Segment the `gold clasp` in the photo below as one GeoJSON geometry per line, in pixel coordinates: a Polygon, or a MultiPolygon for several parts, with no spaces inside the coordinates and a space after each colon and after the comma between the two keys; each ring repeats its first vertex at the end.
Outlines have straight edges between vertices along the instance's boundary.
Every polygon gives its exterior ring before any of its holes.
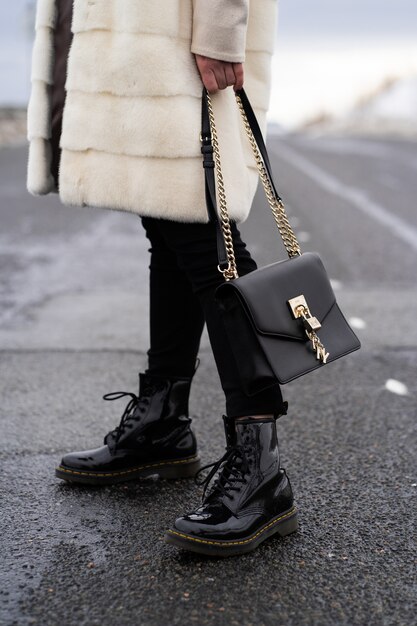
{"type": "Polygon", "coordinates": [[[305,298],[303,295],[301,295],[296,297],[289,300],[288,303],[292,311],[293,315],[296,319],[302,318],[305,328],[310,331],[315,331],[322,327],[317,318],[311,315],[310,311],[305,298]]]}
{"type": "Polygon", "coordinates": [[[322,327],[319,321],[316,317],[312,316],[304,295],[302,294],[287,301],[290,308],[295,319],[301,319],[307,336],[311,342],[313,349],[316,353],[316,358],[326,364],[329,355],[319,338],[316,331],[322,327]]]}
{"type": "Polygon", "coordinates": [[[217,267],[218,271],[222,274],[226,282],[227,281],[232,280],[238,278],[237,270],[233,268],[233,266],[229,263],[228,267],[227,268],[223,270],[220,266],[219,264],[217,267]]]}

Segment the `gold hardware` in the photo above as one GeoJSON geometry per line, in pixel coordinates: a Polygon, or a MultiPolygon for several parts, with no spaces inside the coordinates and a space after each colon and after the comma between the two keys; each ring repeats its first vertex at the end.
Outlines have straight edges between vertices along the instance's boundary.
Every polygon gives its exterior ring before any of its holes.
{"type": "Polygon", "coordinates": [[[289,300],[288,299],[288,303],[292,311],[294,317],[297,318],[301,317],[301,313],[300,313],[296,310],[304,307],[308,312],[310,314],[307,303],[305,298],[302,294],[300,295],[289,300]]]}
{"type": "Polygon", "coordinates": [[[217,268],[220,273],[222,273],[225,280],[228,281],[238,277],[237,274],[230,265],[230,262],[228,266],[225,270],[221,269],[220,265],[217,265],[217,268]]]}
{"type": "Polygon", "coordinates": [[[313,316],[309,316],[307,312],[303,311],[302,311],[300,316],[302,319],[303,325],[306,330],[310,332],[312,332],[317,330],[322,327],[321,326],[320,322],[313,316]]]}
{"type": "Polygon", "coordinates": [[[301,295],[296,297],[289,300],[288,303],[290,307],[295,318],[302,318],[305,328],[310,331],[314,331],[320,329],[321,325],[317,318],[311,315],[310,311],[304,296],[301,295]]]}
{"type": "Polygon", "coordinates": [[[320,361],[324,364],[326,364],[329,354],[323,345],[315,332],[313,331],[310,333],[306,331],[306,333],[310,340],[313,348],[316,352],[316,359],[320,361]]]}
{"type": "Polygon", "coordinates": [[[316,358],[325,364],[329,355],[315,331],[322,327],[317,317],[312,316],[304,295],[302,294],[287,301],[295,319],[300,319],[302,320],[305,332],[312,344],[313,349],[316,353],[316,358]]]}

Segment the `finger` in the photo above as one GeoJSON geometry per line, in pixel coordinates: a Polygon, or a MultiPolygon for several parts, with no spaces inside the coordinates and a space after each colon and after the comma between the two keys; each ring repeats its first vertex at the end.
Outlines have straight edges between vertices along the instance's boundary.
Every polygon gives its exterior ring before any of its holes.
{"type": "Polygon", "coordinates": [[[224,65],[224,69],[227,85],[227,86],[231,86],[235,84],[236,80],[234,71],[232,63],[228,63],[224,65]]]}
{"type": "Polygon", "coordinates": [[[203,73],[201,77],[204,85],[209,92],[209,93],[213,93],[217,92],[219,88],[218,85],[216,77],[212,69],[209,69],[203,73]]]}
{"type": "Polygon", "coordinates": [[[235,80],[234,89],[235,91],[239,90],[243,88],[244,80],[244,68],[242,63],[233,63],[233,68],[235,76],[235,80]]]}
{"type": "Polygon", "coordinates": [[[227,86],[227,82],[222,62],[213,68],[217,83],[219,89],[225,89],[227,86]]]}

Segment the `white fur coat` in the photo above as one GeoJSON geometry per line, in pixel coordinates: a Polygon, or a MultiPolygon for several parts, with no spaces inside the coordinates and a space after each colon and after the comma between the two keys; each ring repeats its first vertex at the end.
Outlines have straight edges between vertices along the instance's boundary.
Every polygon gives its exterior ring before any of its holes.
{"type": "MultiPolygon", "coordinates": [[[[201,82],[192,52],[233,61],[245,61],[245,88],[265,133],[270,84],[270,61],[274,45],[277,0],[250,0],[249,18],[246,14],[249,0],[74,0],[71,30],[74,34],[68,60],[65,103],[60,143],[59,194],[63,204],[93,206],[130,211],[142,215],[191,222],[207,222],[199,136],[201,120],[201,82]]],[[[38,0],[32,67],[32,88],[28,111],[29,160],[27,185],[30,192],[37,195],[57,190],[51,173],[51,86],[53,81],[54,51],[53,39],[57,8],[54,0],[38,0]]],[[[250,147],[243,128],[231,87],[213,96],[229,212],[232,218],[239,222],[247,218],[256,189],[258,178],[250,147]]]]}

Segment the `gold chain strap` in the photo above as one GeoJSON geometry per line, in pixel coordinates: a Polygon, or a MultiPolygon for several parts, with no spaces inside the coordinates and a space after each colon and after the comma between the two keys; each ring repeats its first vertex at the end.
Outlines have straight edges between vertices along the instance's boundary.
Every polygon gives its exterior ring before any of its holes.
{"type": "Polygon", "coordinates": [[[220,154],[217,134],[212,103],[210,96],[207,92],[208,111],[211,131],[213,151],[215,164],[216,184],[219,201],[220,217],[222,230],[228,261],[228,266],[224,271],[218,266],[219,271],[222,273],[226,281],[233,279],[238,277],[234,248],[229,216],[228,214],[224,184],[221,167],[220,154]]]}
{"type": "MultiPolygon", "coordinates": [[[[281,199],[277,198],[273,189],[266,169],[243,106],[240,96],[235,94],[237,103],[241,114],[245,130],[253,152],[256,164],[266,197],[286,250],[290,258],[300,255],[301,251],[299,243],[287,217],[284,205],[281,199]]],[[[208,109],[212,140],[216,178],[216,185],[219,202],[219,211],[222,230],[228,261],[228,267],[224,270],[218,268],[226,280],[237,278],[238,276],[231,229],[227,206],[217,133],[211,97],[207,92],[208,109]]]]}
{"type": "Polygon", "coordinates": [[[252,148],[260,178],[263,185],[266,197],[288,255],[291,258],[301,254],[300,246],[288,219],[282,200],[276,197],[258,147],[244,109],[240,96],[235,94],[237,103],[242,117],[246,133],[252,148]]]}

